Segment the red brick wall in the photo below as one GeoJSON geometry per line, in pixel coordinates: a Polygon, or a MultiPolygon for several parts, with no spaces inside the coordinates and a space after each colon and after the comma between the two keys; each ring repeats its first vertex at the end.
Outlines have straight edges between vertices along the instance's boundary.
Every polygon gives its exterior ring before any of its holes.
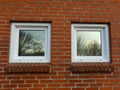
{"type": "Polygon", "coordinates": [[[0,90],[120,90],[120,0],[0,0],[0,90]],[[9,61],[9,55],[10,33],[10,27],[11,21],[33,22],[51,22],[52,26],[52,34],[51,61],[50,72],[46,74],[44,73],[6,73],[5,68],[9,61]],[[74,74],[70,71],[71,59],[71,24],[72,22],[76,22],[83,23],[81,22],[94,23],[110,23],[110,41],[111,57],[111,61],[114,66],[114,72],[110,73],[80,73],[74,74]]]}

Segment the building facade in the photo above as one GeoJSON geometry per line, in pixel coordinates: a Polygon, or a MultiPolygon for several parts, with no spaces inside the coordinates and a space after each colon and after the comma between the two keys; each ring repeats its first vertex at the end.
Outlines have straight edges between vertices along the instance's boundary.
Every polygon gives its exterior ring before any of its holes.
{"type": "Polygon", "coordinates": [[[0,90],[120,90],[120,29],[120,0],[0,0],[0,90]],[[77,38],[80,37],[84,39],[81,44],[79,43],[81,39],[77,38]],[[91,41],[91,45],[86,43],[89,43],[91,41]]]}

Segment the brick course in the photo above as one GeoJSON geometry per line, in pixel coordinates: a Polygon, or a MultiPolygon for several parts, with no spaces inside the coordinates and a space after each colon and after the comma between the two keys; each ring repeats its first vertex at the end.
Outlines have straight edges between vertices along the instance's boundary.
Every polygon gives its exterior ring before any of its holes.
{"type": "Polygon", "coordinates": [[[120,88],[120,0],[0,0],[0,90],[119,90],[120,88]],[[10,26],[11,22],[50,22],[52,26],[51,47],[51,60],[49,73],[41,73],[43,72],[35,73],[36,72],[30,73],[14,73],[16,72],[11,73],[7,73],[6,70],[6,65],[8,65],[9,61],[9,56],[10,34],[10,26]],[[106,23],[110,24],[110,49],[111,63],[114,67],[114,72],[108,73],[72,73],[70,69],[71,61],[71,23],[106,23]]]}

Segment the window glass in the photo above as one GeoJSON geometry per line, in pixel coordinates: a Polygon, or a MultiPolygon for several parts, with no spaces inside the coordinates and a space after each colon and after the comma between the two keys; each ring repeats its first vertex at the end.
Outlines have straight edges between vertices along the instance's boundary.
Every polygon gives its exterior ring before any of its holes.
{"type": "Polygon", "coordinates": [[[101,50],[102,46],[101,41],[101,32],[99,31],[86,31],[88,30],[84,31],[81,31],[77,30],[77,56],[101,56],[102,52],[101,50]]]}
{"type": "Polygon", "coordinates": [[[17,55],[22,56],[44,56],[45,54],[45,31],[43,30],[44,31],[38,30],[20,30],[19,33],[19,53],[18,51],[19,54],[17,55]]]}

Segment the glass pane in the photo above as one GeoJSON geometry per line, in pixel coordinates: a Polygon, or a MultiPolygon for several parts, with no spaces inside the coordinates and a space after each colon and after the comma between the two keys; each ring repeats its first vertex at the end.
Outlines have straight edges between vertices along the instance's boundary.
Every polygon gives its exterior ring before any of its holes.
{"type": "Polygon", "coordinates": [[[101,56],[102,54],[102,49],[101,36],[101,32],[99,31],[79,31],[78,29],[77,34],[77,56],[101,56]]]}
{"type": "Polygon", "coordinates": [[[19,50],[18,55],[21,56],[44,56],[45,52],[45,31],[43,30],[44,31],[38,30],[20,30],[19,33],[19,50]]]}

